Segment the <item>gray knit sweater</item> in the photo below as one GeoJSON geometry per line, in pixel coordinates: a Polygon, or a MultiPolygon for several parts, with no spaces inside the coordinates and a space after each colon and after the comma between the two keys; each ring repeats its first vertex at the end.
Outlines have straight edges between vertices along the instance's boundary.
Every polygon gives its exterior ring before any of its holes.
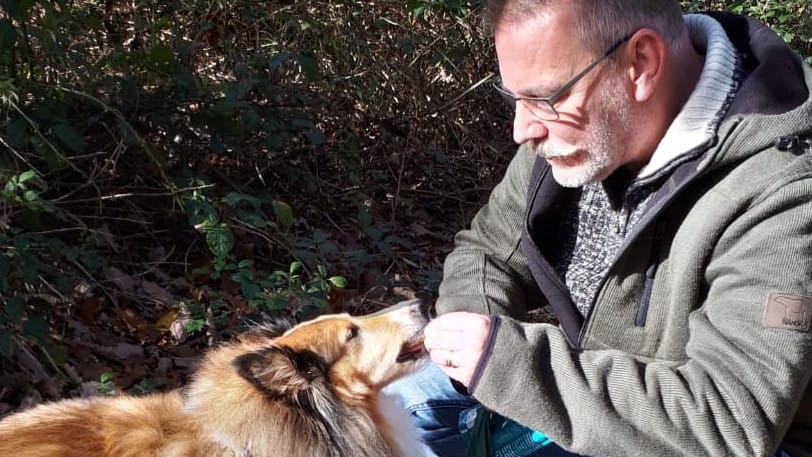
{"type": "Polygon", "coordinates": [[[556,271],[565,282],[581,314],[587,316],[598,288],[626,236],[634,227],[653,193],[678,165],[704,152],[703,145],[716,135],[717,128],[738,88],[741,70],[737,51],[717,21],[705,15],[687,15],[686,20],[692,41],[705,56],[705,64],[696,89],[667,132],[647,166],[636,176],[629,176],[623,169],[602,183],[590,184],[581,189],[577,200],[562,214],[557,235],[559,249],[551,254],[556,271]]]}

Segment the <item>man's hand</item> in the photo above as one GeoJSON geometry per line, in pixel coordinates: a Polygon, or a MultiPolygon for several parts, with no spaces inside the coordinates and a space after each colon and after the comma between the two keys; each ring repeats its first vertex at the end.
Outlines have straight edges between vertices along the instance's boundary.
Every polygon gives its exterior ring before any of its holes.
{"type": "Polygon", "coordinates": [[[478,314],[463,312],[454,312],[439,316],[430,322],[424,330],[424,345],[429,352],[432,360],[450,377],[468,387],[478,365],[486,344],[490,329],[490,317],[478,314]]]}

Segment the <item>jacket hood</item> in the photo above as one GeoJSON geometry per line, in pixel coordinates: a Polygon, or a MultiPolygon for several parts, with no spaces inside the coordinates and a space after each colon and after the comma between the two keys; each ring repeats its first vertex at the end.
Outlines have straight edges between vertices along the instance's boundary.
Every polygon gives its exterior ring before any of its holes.
{"type": "Polygon", "coordinates": [[[744,158],[757,151],[776,145],[786,148],[803,141],[803,137],[812,135],[812,101],[809,89],[812,85],[812,69],[771,30],[763,23],[754,19],[729,13],[708,13],[723,25],[731,41],[740,53],[744,74],[742,83],[718,132],[719,138],[727,138],[722,148],[709,156],[703,165],[715,168],[744,158]]]}

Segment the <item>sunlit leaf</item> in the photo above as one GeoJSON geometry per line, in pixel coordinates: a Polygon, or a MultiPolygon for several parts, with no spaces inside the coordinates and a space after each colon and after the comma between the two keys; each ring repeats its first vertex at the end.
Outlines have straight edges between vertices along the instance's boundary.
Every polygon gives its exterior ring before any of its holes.
{"type": "Polygon", "coordinates": [[[292,208],[286,202],[279,200],[273,200],[272,205],[276,219],[279,224],[285,228],[290,228],[294,223],[294,216],[292,208]]]}
{"type": "Polygon", "coordinates": [[[204,329],[206,325],[205,321],[201,319],[190,319],[185,323],[184,327],[187,332],[191,334],[196,333],[204,329]]]}
{"type": "Polygon", "coordinates": [[[327,280],[336,287],[341,288],[345,288],[347,284],[347,282],[346,278],[339,276],[334,276],[327,279],[327,280]]]}
{"type": "Polygon", "coordinates": [[[222,258],[227,256],[233,248],[235,241],[234,236],[230,229],[226,225],[221,223],[206,230],[206,239],[207,245],[214,256],[222,258]]]}
{"type": "Polygon", "coordinates": [[[163,329],[169,329],[171,325],[177,318],[179,314],[179,310],[171,310],[162,316],[161,316],[156,323],[157,327],[163,329]]]}

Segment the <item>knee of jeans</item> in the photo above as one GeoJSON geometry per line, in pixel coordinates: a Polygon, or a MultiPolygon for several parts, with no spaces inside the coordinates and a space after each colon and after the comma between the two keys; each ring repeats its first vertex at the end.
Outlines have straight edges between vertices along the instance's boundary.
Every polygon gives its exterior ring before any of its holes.
{"type": "Polygon", "coordinates": [[[476,401],[469,399],[464,399],[460,400],[433,400],[425,402],[421,404],[414,404],[405,409],[414,422],[415,426],[420,429],[427,430],[448,429],[457,433],[459,429],[459,419],[461,412],[476,405],[476,401]]]}
{"type": "Polygon", "coordinates": [[[425,408],[427,404],[437,402],[458,402],[467,404],[475,401],[470,397],[464,396],[454,389],[448,377],[435,364],[428,364],[426,367],[391,384],[383,390],[384,394],[397,398],[403,408],[408,410],[425,408]]]}
{"type": "Polygon", "coordinates": [[[400,405],[411,417],[418,429],[427,430],[452,429],[457,430],[459,413],[463,410],[478,404],[473,397],[462,395],[454,389],[448,377],[439,368],[431,364],[423,369],[392,384],[384,389],[384,394],[394,397],[400,405]]]}

